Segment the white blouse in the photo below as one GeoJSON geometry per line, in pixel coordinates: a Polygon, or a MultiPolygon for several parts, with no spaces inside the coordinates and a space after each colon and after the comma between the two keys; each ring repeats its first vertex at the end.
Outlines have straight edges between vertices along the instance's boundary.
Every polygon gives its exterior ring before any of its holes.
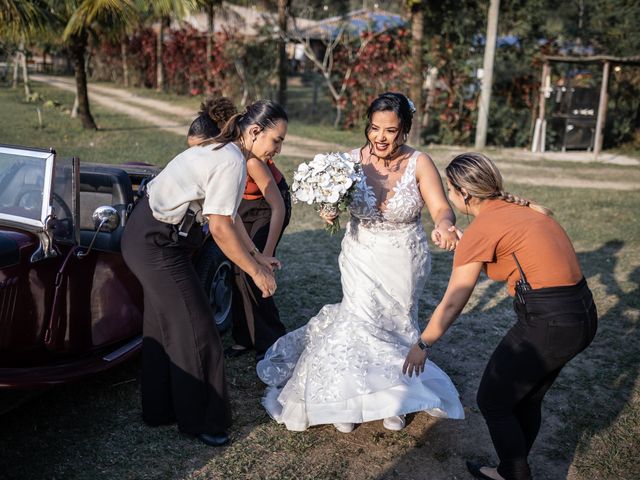
{"type": "Polygon", "coordinates": [[[218,144],[191,147],[178,155],[148,184],[149,205],[155,218],[160,221],[175,225],[181,222],[189,207],[196,212],[198,221],[202,223],[207,215],[215,214],[235,217],[245,188],[246,178],[246,163],[243,155],[237,145],[230,143],[217,150],[213,150],[218,144]]]}

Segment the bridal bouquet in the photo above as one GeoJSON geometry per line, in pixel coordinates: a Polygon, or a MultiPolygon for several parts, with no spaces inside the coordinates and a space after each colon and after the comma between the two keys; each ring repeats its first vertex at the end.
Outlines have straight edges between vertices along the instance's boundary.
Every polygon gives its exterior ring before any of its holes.
{"type": "MultiPolygon", "coordinates": [[[[361,167],[359,161],[355,160],[347,153],[327,153],[316,155],[310,162],[300,164],[294,174],[294,180],[291,186],[291,190],[294,202],[304,202],[315,206],[316,210],[324,214],[337,215],[341,212],[345,211],[350,202],[357,183],[361,178],[361,167]]],[[[331,234],[335,234],[340,228],[339,221],[337,217],[331,225],[327,224],[326,228],[331,234]]]]}

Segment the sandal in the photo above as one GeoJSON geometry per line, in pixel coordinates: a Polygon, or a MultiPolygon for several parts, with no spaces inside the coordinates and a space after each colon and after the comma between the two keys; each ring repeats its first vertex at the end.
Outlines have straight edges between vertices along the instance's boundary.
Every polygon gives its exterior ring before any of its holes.
{"type": "Polygon", "coordinates": [[[485,480],[496,480],[492,477],[488,476],[483,473],[482,474],[481,468],[485,467],[485,465],[481,465],[468,461],[466,461],[466,465],[470,473],[476,478],[482,479],[485,480]]]}
{"type": "Polygon", "coordinates": [[[251,350],[248,348],[234,348],[234,346],[231,346],[224,349],[223,354],[224,352],[224,357],[228,359],[233,358],[239,357],[249,352],[251,350]]]}

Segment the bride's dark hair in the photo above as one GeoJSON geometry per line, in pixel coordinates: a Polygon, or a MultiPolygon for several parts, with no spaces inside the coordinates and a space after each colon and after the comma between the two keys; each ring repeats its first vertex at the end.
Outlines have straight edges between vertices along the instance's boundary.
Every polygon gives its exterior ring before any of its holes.
{"type": "Polygon", "coordinates": [[[391,156],[399,148],[401,144],[405,142],[412,125],[413,111],[410,103],[408,99],[404,94],[391,92],[386,92],[379,95],[369,106],[366,114],[367,122],[365,128],[366,146],[371,147],[371,143],[368,137],[371,127],[371,120],[374,113],[378,112],[391,111],[395,113],[400,121],[400,131],[402,135],[402,143],[398,143],[398,135],[394,140],[391,156]]]}

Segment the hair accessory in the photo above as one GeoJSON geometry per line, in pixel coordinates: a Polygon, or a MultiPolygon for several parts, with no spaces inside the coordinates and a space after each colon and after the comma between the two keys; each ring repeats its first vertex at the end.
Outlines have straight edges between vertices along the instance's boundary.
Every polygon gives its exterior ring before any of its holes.
{"type": "Polygon", "coordinates": [[[416,108],[412,100],[405,96],[405,97],[407,100],[409,107],[410,110],[412,115],[415,114],[416,110],[416,108]]]}

